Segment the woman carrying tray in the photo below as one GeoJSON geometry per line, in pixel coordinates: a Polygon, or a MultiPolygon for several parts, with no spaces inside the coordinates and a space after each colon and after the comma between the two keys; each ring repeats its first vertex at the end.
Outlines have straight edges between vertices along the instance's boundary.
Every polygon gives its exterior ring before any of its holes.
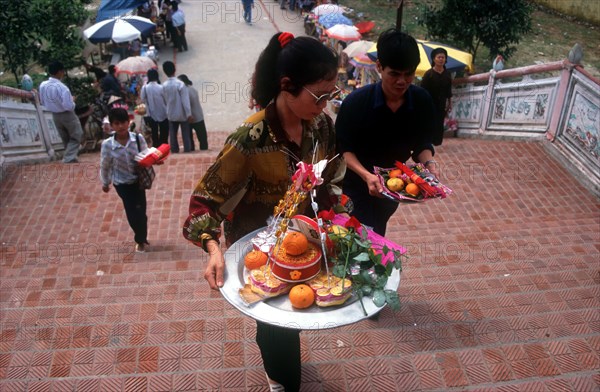
{"type": "MultiPolygon", "coordinates": [[[[204,276],[211,288],[216,289],[223,286],[225,262],[219,242],[222,221],[227,246],[251,232],[265,226],[275,207],[287,191],[298,162],[315,163],[323,159],[332,159],[336,154],[334,125],[331,118],[322,112],[328,101],[336,97],[337,60],[332,51],[312,37],[295,37],[284,31],[273,36],[256,63],[252,86],[252,98],[264,109],[248,118],[226,141],[220,154],[193,191],[190,202],[190,213],[183,227],[183,236],[210,254],[204,276]]],[[[301,364],[299,331],[257,321],[257,343],[260,349],[271,390],[299,391],[301,364]]],[[[341,191],[337,184],[346,168],[341,159],[334,159],[326,167],[322,175],[324,182],[317,189],[317,201],[320,209],[327,210],[332,208],[339,213],[347,212],[340,203],[341,191]]],[[[309,198],[297,209],[300,214],[313,215],[309,198]]]]}

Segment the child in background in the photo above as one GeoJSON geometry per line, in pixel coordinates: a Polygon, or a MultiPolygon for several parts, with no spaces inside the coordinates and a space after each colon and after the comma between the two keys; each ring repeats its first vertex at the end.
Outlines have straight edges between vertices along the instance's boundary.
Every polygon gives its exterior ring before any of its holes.
{"type": "Polygon", "coordinates": [[[101,148],[100,175],[103,193],[108,193],[112,182],[118,195],[122,200],[128,222],[134,233],[135,248],[136,252],[144,252],[147,244],[147,234],[146,195],[144,189],[140,189],[138,182],[137,163],[134,158],[137,153],[148,148],[146,142],[139,134],[129,131],[130,119],[128,112],[122,108],[114,108],[109,111],[109,122],[115,134],[103,141],[101,148]]]}

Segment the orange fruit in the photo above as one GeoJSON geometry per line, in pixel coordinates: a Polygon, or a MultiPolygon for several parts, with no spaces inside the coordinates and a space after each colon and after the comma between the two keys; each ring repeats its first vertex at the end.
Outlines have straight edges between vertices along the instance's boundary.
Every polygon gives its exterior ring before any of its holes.
{"type": "Polygon", "coordinates": [[[289,299],[291,303],[294,308],[302,309],[307,308],[313,304],[315,300],[315,295],[312,289],[308,285],[304,284],[300,284],[295,286],[290,290],[289,295],[289,299]]]}
{"type": "Polygon", "coordinates": [[[289,231],[284,238],[282,244],[285,249],[287,254],[295,256],[303,254],[307,250],[308,246],[308,241],[305,235],[299,232],[293,231],[289,231]]]}
{"type": "Polygon", "coordinates": [[[389,172],[389,178],[400,178],[402,176],[403,172],[399,169],[394,169],[389,172]]]}
{"type": "Polygon", "coordinates": [[[386,183],[386,185],[390,191],[397,192],[403,189],[404,187],[404,183],[402,179],[395,177],[389,179],[386,183]]]}
{"type": "Polygon", "coordinates": [[[249,270],[253,270],[259,268],[267,263],[268,257],[264,252],[257,250],[252,250],[244,257],[244,261],[245,267],[249,270]]]}
{"type": "Polygon", "coordinates": [[[420,191],[419,186],[413,183],[408,183],[405,188],[405,192],[410,195],[415,197],[419,195],[420,191]]]}

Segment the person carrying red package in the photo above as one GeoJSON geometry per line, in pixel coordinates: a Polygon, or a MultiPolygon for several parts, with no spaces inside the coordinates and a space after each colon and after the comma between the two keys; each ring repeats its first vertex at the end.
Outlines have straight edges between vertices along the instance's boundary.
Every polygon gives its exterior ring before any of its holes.
{"type": "Polygon", "coordinates": [[[147,237],[146,192],[138,185],[137,162],[133,159],[139,150],[143,151],[148,148],[145,139],[138,134],[129,130],[130,121],[128,112],[122,108],[114,108],[109,111],[109,122],[115,133],[110,137],[104,140],[101,147],[100,176],[103,192],[108,194],[111,182],[118,195],[122,200],[128,222],[134,233],[135,248],[136,252],[144,252],[148,244],[147,237]]]}

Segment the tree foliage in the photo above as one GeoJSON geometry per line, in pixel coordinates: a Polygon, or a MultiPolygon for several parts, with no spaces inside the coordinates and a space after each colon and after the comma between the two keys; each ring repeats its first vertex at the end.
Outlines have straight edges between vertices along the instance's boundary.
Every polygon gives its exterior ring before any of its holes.
{"type": "Polygon", "coordinates": [[[34,22],[31,12],[31,2],[21,2],[10,0],[0,0],[0,58],[2,65],[13,73],[18,85],[19,81],[19,76],[27,72],[28,66],[38,49],[37,33],[31,27],[34,22]]]}
{"type": "Polygon", "coordinates": [[[61,60],[67,69],[80,63],[79,59],[84,43],[81,38],[80,27],[88,16],[81,0],[34,0],[26,1],[0,0],[0,60],[3,66],[13,73],[17,84],[34,60],[43,66],[54,60],[61,60]]]}
{"type": "Polygon", "coordinates": [[[448,41],[469,51],[475,57],[478,49],[482,45],[488,48],[492,59],[499,54],[506,58],[510,57],[515,51],[522,36],[531,30],[531,19],[532,7],[527,0],[496,0],[476,1],[454,0],[442,0],[442,7],[438,9],[427,7],[423,12],[422,24],[426,27],[430,36],[435,39],[448,41]]]}

